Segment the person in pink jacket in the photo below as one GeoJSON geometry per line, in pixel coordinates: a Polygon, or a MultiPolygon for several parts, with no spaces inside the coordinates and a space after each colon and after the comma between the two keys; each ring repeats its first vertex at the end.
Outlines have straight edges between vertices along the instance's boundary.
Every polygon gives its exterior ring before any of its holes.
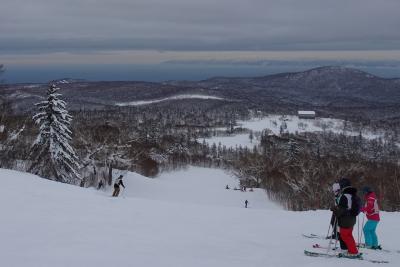
{"type": "Polygon", "coordinates": [[[361,211],[366,214],[368,220],[363,229],[365,240],[366,247],[372,249],[381,249],[381,247],[378,243],[378,238],[376,233],[376,229],[378,224],[380,220],[379,209],[375,192],[369,187],[365,186],[362,190],[364,194],[364,201],[365,203],[361,211]]]}

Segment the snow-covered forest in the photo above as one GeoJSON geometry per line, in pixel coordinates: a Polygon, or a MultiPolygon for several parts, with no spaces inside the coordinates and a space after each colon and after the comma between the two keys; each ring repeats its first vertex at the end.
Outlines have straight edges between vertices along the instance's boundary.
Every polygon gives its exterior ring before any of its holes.
{"type": "MultiPolygon", "coordinates": [[[[301,119],[289,114],[276,114],[236,104],[213,101],[204,97],[204,99],[173,99],[140,105],[111,107],[97,110],[85,110],[71,111],[62,135],[63,150],[66,157],[59,165],[76,172],[75,178],[63,178],[52,168],[39,168],[41,176],[56,180],[73,183],[85,187],[96,187],[101,182],[111,187],[113,169],[137,172],[148,177],[154,177],[165,171],[177,170],[191,165],[224,169],[236,175],[244,186],[265,189],[270,197],[291,210],[302,210],[328,208],[331,200],[330,184],[339,177],[348,176],[358,186],[369,184],[375,188],[381,197],[381,209],[389,211],[400,210],[399,128],[395,126],[380,127],[371,124],[331,118],[301,119]]],[[[0,167],[39,174],[37,166],[47,166],[36,161],[51,162],[50,158],[38,155],[38,136],[43,135],[43,127],[36,124],[32,118],[37,113],[19,114],[14,112],[7,101],[2,101],[0,116],[0,167]]],[[[62,89],[59,94],[62,100],[62,89]]]]}

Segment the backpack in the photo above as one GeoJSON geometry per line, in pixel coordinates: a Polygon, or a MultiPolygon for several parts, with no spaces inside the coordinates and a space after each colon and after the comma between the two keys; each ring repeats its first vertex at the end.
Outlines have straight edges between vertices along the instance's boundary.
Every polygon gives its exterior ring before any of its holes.
{"type": "Polygon", "coordinates": [[[351,207],[349,211],[349,214],[352,216],[358,216],[361,211],[362,206],[362,202],[360,197],[356,194],[354,194],[352,195],[351,204],[352,202],[351,207]]]}

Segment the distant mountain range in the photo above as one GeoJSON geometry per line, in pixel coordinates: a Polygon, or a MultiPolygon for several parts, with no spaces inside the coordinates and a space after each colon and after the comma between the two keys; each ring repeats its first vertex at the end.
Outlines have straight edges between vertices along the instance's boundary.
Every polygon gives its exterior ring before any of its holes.
{"type": "MultiPolygon", "coordinates": [[[[295,73],[284,73],[259,77],[216,77],[200,81],[172,81],[160,83],[142,82],[89,82],[80,80],[66,79],[56,81],[63,90],[61,92],[68,103],[70,109],[99,109],[109,106],[114,106],[119,103],[156,100],[184,94],[206,95],[222,98],[235,104],[244,104],[250,107],[279,112],[293,112],[299,109],[314,109],[326,115],[354,118],[356,116],[372,119],[386,120],[390,119],[399,120],[400,116],[400,79],[389,79],[378,77],[356,69],[349,68],[328,66],[295,73]]],[[[32,109],[34,103],[38,102],[45,95],[46,84],[11,84],[2,86],[1,94],[11,102],[16,112],[24,112],[32,109]]],[[[217,99],[200,100],[201,101],[222,101],[217,99]]],[[[172,101],[188,101],[185,99],[175,100],[172,101]]]]}

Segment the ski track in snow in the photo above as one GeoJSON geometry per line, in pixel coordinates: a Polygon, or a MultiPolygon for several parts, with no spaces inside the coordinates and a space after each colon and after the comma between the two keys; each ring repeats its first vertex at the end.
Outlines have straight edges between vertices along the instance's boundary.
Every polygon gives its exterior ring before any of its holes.
{"type": "MultiPolygon", "coordinates": [[[[126,187],[119,198],[111,198],[111,191],[99,191],[77,187],[42,179],[30,174],[0,169],[0,209],[2,213],[0,220],[0,266],[15,267],[25,266],[39,267],[102,266],[197,267],[211,267],[320,266],[330,267],[345,266],[374,266],[367,262],[358,260],[315,258],[303,256],[303,249],[311,249],[316,240],[302,237],[301,233],[314,233],[326,235],[331,213],[326,211],[292,212],[284,210],[269,200],[263,191],[245,192],[224,189],[227,183],[231,188],[237,185],[237,180],[223,171],[196,167],[190,167],[186,170],[162,174],[153,180],[134,173],[127,173],[124,178],[126,187]],[[242,202],[247,198],[251,208],[245,209],[242,202]]],[[[393,250],[399,249],[398,236],[400,221],[399,213],[382,212],[382,220],[378,227],[379,238],[385,248],[393,250]]],[[[385,266],[399,266],[400,254],[366,251],[369,258],[390,260],[385,266]]],[[[326,245],[326,240],[317,240],[319,244],[326,245]]],[[[357,236],[357,226],[353,232],[357,236]]]]}

